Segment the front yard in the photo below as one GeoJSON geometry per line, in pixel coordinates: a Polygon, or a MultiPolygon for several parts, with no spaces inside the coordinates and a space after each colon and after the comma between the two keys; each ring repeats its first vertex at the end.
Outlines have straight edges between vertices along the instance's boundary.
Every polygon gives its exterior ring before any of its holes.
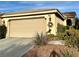
{"type": "Polygon", "coordinates": [[[42,35],[44,34],[38,35],[36,36],[35,45],[35,47],[23,55],[22,57],[79,57],[79,32],[77,30],[73,29],[70,29],[64,32],[65,33],[60,33],[56,36],[51,35],[47,36],[42,35]],[[50,44],[48,44],[49,41],[53,41],[55,40],[59,40],[57,41],[62,40],[64,41],[63,45],[60,41],[60,43],[56,43],[56,44],[53,42],[50,44]]]}
{"type": "Polygon", "coordinates": [[[79,56],[79,51],[78,50],[74,48],[70,48],[66,46],[62,45],[44,45],[46,46],[42,46],[38,47],[36,46],[32,49],[22,56],[23,57],[75,57],[79,56]]]}

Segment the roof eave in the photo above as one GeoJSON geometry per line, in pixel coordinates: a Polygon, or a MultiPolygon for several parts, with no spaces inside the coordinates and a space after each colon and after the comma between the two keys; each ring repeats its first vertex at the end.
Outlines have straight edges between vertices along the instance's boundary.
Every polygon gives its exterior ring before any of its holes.
{"type": "Polygon", "coordinates": [[[18,14],[10,14],[8,15],[9,14],[5,14],[1,17],[5,18],[8,17],[15,17],[23,15],[32,15],[37,14],[50,13],[57,13],[64,19],[66,18],[62,15],[64,14],[60,14],[62,13],[57,9],[50,9],[48,10],[43,11],[45,10],[43,10],[39,12],[34,12],[30,13],[32,12],[26,13],[21,14],[23,13],[19,14],[21,13],[18,14]]]}

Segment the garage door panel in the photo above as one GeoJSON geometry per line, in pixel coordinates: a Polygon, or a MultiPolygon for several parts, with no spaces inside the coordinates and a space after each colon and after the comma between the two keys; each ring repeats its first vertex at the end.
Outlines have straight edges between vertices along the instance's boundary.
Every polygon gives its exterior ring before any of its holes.
{"type": "Polygon", "coordinates": [[[39,33],[43,32],[46,32],[46,22],[44,18],[40,18],[38,19],[28,19],[18,20],[14,20],[10,21],[10,26],[9,24],[10,28],[10,37],[34,37],[38,31],[39,33]]]}

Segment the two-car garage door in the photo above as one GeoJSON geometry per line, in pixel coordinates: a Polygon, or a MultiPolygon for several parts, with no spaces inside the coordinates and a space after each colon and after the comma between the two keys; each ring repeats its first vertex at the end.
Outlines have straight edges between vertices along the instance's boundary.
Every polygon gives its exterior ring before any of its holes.
{"type": "Polygon", "coordinates": [[[34,37],[35,36],[37,32],[39,32],[37,33],[46,32],[46,20],[43,18],[33,18],[35,19],[31,18],[33,19],[23,19],[13,20],[9,21],[9,37],[34,37]]]}

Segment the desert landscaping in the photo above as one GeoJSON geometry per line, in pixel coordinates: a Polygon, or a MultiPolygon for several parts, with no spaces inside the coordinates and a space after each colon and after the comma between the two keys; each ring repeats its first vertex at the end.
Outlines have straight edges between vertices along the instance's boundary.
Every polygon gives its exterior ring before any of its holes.
{"type": "Polygon", "coordinates": [[[79,56],[79,48],[78,48],[79,47],[78,44],[79,44],[78,42],[79,42],[78,40],[79,40],[79,36],[78,35],[79,35],[79,32],[78,32],[79,31],[74,29],[74,28],[71,28],[66,31],[63,33],[58,34],[58,36],[48,35],[48,36],[45,36],[42,34],[40,35],[37,34],[37,36],[35,41],[35,46],[21,57],[78,57],[79,56]],[[57,43],[55,41],[58,41],[59,42],[60,40],[63,40],[63,42],[57,43]],[[52,43],[48,43],[48,42],[52,42],[52,43]],[[53,43],[52,41],[54,41],[53,43]],[[63,43],[64,42],[64,43],[63,43]],[[56,43],[56,44],[55,43],[56,43]],[[61,44],[60,44],[61,43],[61,44]]]}

